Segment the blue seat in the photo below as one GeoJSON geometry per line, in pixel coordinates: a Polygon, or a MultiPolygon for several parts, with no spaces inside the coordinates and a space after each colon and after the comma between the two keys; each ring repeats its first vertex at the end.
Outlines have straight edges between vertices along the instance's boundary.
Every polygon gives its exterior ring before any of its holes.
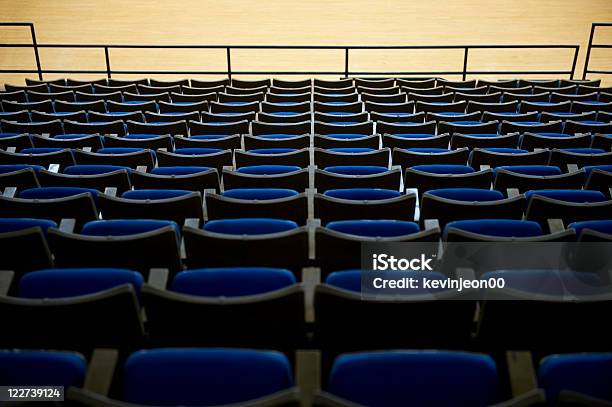
{"type": "Polygon", "coordinates": [[[284,174],[300,170],[300,167],[295,166],[281,165],[258,165],[254,166],[241,167],[236,171],[243,174],[262,175],[271,175],[284,174]]]}
{"type": "Polygon", "coordinates": [[[40,171],[41,170],[45,168],[43,167],[38,165],[18,164],[7,164],[3,165],[0,165],[0,174],[4,174],[13,172],[18,171],[29,168],[36,172],[40,171]]]}
{"type": "Polygon", "coordinates": [[[175,277],[171,286],[171,290],[185,294],[202,296],[215,297],[221,296],[228,297],[254,295],[274,291],[295,284],[296,280],[294,274],[285,269],[246,267],[242,268],[220,268],[196,269],[180,272],[175,277]]]}
{"type": "MultiPolygon", "coordinates": [[[[593,170],[599,170],[607,172],[612,172],[612,164],[610,165],[598,165],[584,166],[583,168],[588,176],[589,175],[590,175],[593,170]]],[[[3,166],[0,166],[0,173],[1,171],[1,167],[3,166]]]]}
{"type": "Polygon", "coordinates": [[[218,153],[223,151],[222,149],[214,148],[179,148],[175,149],[174,153],[184,155],[202,155],[213,154],[218,153]]]}
{"type": "Polygon", "coordinates": [[[25,148],[21,150],[20,151],[21,154],[31,154],[35,155],[38,154],[45,154],[63,151],[64,149],[65,148],[57,147],[39,147],[37,148],[25,148]]]}
{"type": "Polygon", "coordinates": [[[106,174],[114,171],[123,170],[127,171],[128,173],[132,172],[130,167],[113,165],[75,165],[73,166],[69,166],[64,169],[63,173],[67,175],[93,175],[106,174]]]}
{"type": "Polygon", "coordinates": [[[339,147],[337,148],[329,148],[328,151],[340,153],[354,153],[354,154],[371,152],[377,150],[370,148],[358,148],[352,147],[354,148],[346,147],[339,147]]]}
{"type": "Polygon", "coordinates": [[[76,352],[42,351],[6,351],[0,351],[0,382],[7,386],[64,386],[64,391],[72,386],[81,387],[84,383],[87,365],[84,357],[76,352]]]}
{"type": "Polygon", "coordinates": [[[128,402],[151,405],[220,405],[244,402],[266,396],[293,387],[293,380],[289,360],[280,352],[233,349],[211,348],[209,349],[163,349],[145,350],[134,353],[128,357],[123,370],[123,399],[128,402]]]}
{"type": "Polygon", "coordinates": [[[98,155],[99,154],[130,154],[140,152],[145,150],[143,148],[129,147],[106,147],[97,150],[98,155]]]}
{"type": "Polygon", "coordinates": [[[582,234],[583,230],[594,230],[594,231],[606,234],[612,234],[612,220],[595,220],[591,221],[587,221],[575,222],[568,225],[568,228],[574,229],[576,231],[576,235],[579,236],[582,234]]]}
{"type": "Polygon", "coordinates": [[[382,200],[400,197],[401,193],[394,190],[370,188],[349,188],[347,189],[331,189],[324,192],[324,195],[335,198],[351,200],[382,200]]]}
{"type": "Polygon", "coordinates": [[[603,154],[607,152],[602,149],[594,148],[563,148],[565,149],[560,149],[560,151],[579,154],[603,154]]]}
{"type": "Polygon", "coordinates": [[[271,155],[278,154],[284,154],[293,152],[297,151],[297,149],[291,148],[261,148],[259,149],[253,149],[248,151],[249,153],[260,154],[267,154],[271,155]]]}
{"type": "MultiPolygon", "coordinates": [[[[594,398],[607,401],[612,401],[612,388],[609,384],[609,380],[612,375],[612,353],[585,353],[581,354],[574,354],[552,355],[541,360],[538,371],[538,385],[546,391],[547,400],[555,402],[563,391],[578,393],[589,398],[594,398]]],[[[575,405],[581,404],[577,400],[575,405]]]]}
{"type": "Polygon", "coordinates": [[[144,189],[142,190],[135,190],[127,191],[122,194],[122,198],[138,200],[154,200],[167,199],[179,197],[191,194],[191,191],[182,190],[160,189],[144,189]]]}
{"type": "Polygon", "coordinates": [[[32,188],[23,190],[19,193],[19,197],[25,199],[54,199],[68,197],[89,192],[95,199],[98,195],[99,191],[94,189],[87,188],[67,187],[42,187],[40,188],[32,188]]]}
{"type": "Polygon", "coordinates": [[[495,175],[498,170],[507,170],[516,173],[525,175],[542,176],[548,176],[561,175],[562,173],[559,167],[555,166],[529,165],[523,166],[503,166],[497,167],[493,170],[495,175]]]}
{"type": "Polygon", "coordinates": [[[324,168],[325,171],[337,174],[348,175],[370,175],[383,173],[388,171],[388,168],[379,166],[332,166],[324,168]]]}
{"type": "Polygon", "coordinates": [[[433,165],[418,165],[410,167],[413,170],[430,173],[439,174],[465,174],[474,172],[474,169],[472,167],[465,165],[460,165],[437,164],[433,165]]]}
{"type": "Polygon", "coordinates": [[[348,220],[344,221],[334,221],[327,224],[328,229],[339,232],[352,235],[368,237],[391,237],[409,235],[420,231],[419,227],[416,223],[408,221],[384,220],[348,220]]]}
{"type": "Polygon", "coordinates": [[[487,236],[510,237],[531,237],[543,235],[542,229],[537,222],[508,219],[475,219],[473,220],[462,220],[450,222],[445,226],[444,235],[446,237],[450,229],[456,229],[487,236]]]}
{"type": "Polygon", "coordinates": [[[560,189],[556,190],[530,190],[525,193],[525,197],[529,200],[535,196],[544,197],[566,202],[580,203],[595,202],[603,202],[607,200],[604,194],[600,191],[582,190],[567,190],[560,189]]]}
{"type": "Polygon", "coordinates": [[[28,218],[0,218],[0,233],[4,233],[16,231],[26,229],[33,227],[40,227],[43,232],[46,233],[47,229],[52,227],[57,229],[57,223],[51,220],[28,218]]]}
{"type": "Polygon", "coordinates": [[[210,170],[210,167],[196,166],[172,166],[170,167],[158,167],[151,169],[150,173],[156,175],[173,176],[189,175],[207,171],[210,170]]]}
{"type": "Polygon", "coordinates": [[[331,133],[324,136],[335,139],[346,139],[348,140],[353,139],[357,139],[367,137],[369,136],[366,134],[343,133],[342,133],[331,133]]]}
{"type": "Polygon", "coordinates": [[[131,284],[138,294],[144,282],[142,274],[126,269],[104,268],[58,268],[35,271],[26,274],[19,280],[18,296],[24,298],[60,298],[87,295],[125,284],[131,284]]]}
{"type": "Polygon", "coordinates": [[[334,361],[330,374],[328,392],[336,396],[368,407],[387,407],[404,405],[445,407],[449,406],[489,406],[498,400],[498,378],[496,364],[490,356],[481,354],[457,352],[433,351],[384,351],[341,355],[334,361]]]}
{"type": "Polygon", "coordinates": [[[251,200],[267,200],[285,198],[298,195],[297,191],[291,189],[273,188],[247,188],[243,189],[232,189],[224,191],[223,196],[236,199],[251,200]]]}
{"type": "Polygon", "coordinates": [[[149,232],[170,226],[174,229],[178,239],[180,231],[180,229],[176,223],[171,221],[138,219],[134,219],[132,220],[104,220],[87,222],[83,227],[81,231],[81,235],[96,236],[125,236],[149,232]]]}
{"type": "Polygon", "coordinates": [[[295,229],[298,227],[296,223],[292,221],[278,219],[258,218],[240,218],[236,219],[228,219],[214,220],[207,222],[204,226],[205,231],[224,234],[237,235],[257,235],[283,232],[295,229]]]}
{"type": "Polygon", "coordinates": [[[438,197],[452,200],[463,201],[477,201],[481,202],[486,201],[495,201],[504,199],[504,195],[500,191],[474,188],[447,188],[445,189],[430,190],[425,193],[431,195],[438,197]]]}

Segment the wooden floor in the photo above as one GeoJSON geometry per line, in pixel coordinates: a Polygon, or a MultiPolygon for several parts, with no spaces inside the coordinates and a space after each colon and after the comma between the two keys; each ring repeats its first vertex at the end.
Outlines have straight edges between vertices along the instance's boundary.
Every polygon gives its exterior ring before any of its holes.
{"type": "MultiPolygon", "coordinates": [[[[581,76],[591,22],[612,21],[612,0],[435,0],[377,0],[254,1],[240,0],[186,0],[164,1],[142,0],[0,0],[0,21],[34,21],[40,43],[181,44],[365,44],[369,45],[462,44],[580,44],[581,48],[577,69],[581,76]]],[[[225,50],[204,51],[112,50],[111,59],[114,69],[162,69],[225,70],[225,50]]],[[[356,51],[351,54],[351,70],[459,70],[463,66],[462,50],[437,51],[356,51]]],[[[233,52],[232,69],[237,70],[340,70],[344,68],[343,51],[237,51],[233,52]]],[[[572,51],[477,50],[470,53],[470,70],[523,69],[567,70],[571,65],[572,51]]],[[[47,49],[41,51],[43,67],[49,69],[104,69],[104,54],[98,50],[69,50],[47,49]]],[[[35,68],[32,50],[2,48],[0,52],[0,68],[31,69],[35,68]]],[[[0,28],[0,42],[29,42],[27,29],[0,28]]],[[[612,50],[594,50],[591,68],[612,69],[612,50]]],[[[21,83],[24,76],[0,74],[0,82],[21,83]]],[[[601,32],[595,41],[612,43],[612,27],[601,32]]],[[[612,84],[612,75],[603,78],[607,84],[612,84]]],[[[47,75],[51,78],[65,75],[47,75]]]]}

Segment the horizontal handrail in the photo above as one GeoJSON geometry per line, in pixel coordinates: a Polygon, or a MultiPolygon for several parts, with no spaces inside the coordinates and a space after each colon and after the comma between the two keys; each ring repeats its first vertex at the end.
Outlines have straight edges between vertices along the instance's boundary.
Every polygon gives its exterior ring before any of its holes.
{"type": "Polygon", "coordinates": [[[477,44],[461,45],[457,44],[441,45],[233,45],[167,44],[69,44],[59,43],[39,44],[36,40],[34,25],[30,23],[4,23],[0,22],[0,26],[25,26],[31,29],[32,43],[1,43],[0,48],[33,48],[36,57],[37,69],[0,69],[0,73],[13,74],[37,74],[42,81],[44,74],[105,74],[110,79],[113,74],[130,75],[227,75],[229,79],[234,75],[341,75],[345,77],[354,76],[391,75],[395,76],[436,75],[461,75],[464,81],[470,75],[568,75],[573,80],[579,49],[579,45],[557,44],[477,44]],[[109,50],[114,49],[226,49],[227,70],[116,70],[112,68],[109,50]],[[459,70],[417,71],[351,71],[349,64],[349,54],[351,50],[440,50],[457,49],[463,50],[463,68],[459,70]],[[344,50],[344,70],[277,71],[271,70],[260,71],[242,70],[231,70],[231,50],[261,49],[279,50],[344,50]],[[566,70],[468,70],[469,49],[569,49],[574,50],[571,69],[566,70]],[[106,69],[43,69],[40,63],[39,48],[88,49],[99,49],[104,50],[106,69]]]}

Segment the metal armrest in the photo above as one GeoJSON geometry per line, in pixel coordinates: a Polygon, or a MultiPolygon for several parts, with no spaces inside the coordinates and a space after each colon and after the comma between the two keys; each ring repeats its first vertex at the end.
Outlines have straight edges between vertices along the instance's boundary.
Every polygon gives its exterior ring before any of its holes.
{"type": "Polygon", "coordinates": [[[314,322],[314,292],[316,285],[320,283],[321,276],[321,272],[320,268],[314,267],[307,267],[302,269],[302,282],[304,283],[305,297],[305,318],[306,322],[314,322]]]}
{"type": "Polygon", "coordinates": [[[508,188],[507,190],[507,194],[508,198],[512,198],[516,197],[520,195],[518,188],[508,188]]]}
{"type": "Polygon", "coordinates": [[[116,197],[117,195],[117,188],[115,187],[106,187],[104,190],[104,194],[112,197],[116,197]]]}
{"type": "Polygon", "coordinates": [[[108,395],[113,380],[115,368],[117,364],[119,353],[117,349],[94,349],[88,368],[85,380],[84,389],[102,395],[108,395]]]}
{"type": "Polygon", "coordinates": [[[577,172],[579,169],[577,164],[567,164],[568,173],[570,173],[577,172]]]}
{"type": "Polygon", "coordinates": [[[169,270],[165,268],[151,268],[149,271],[148,284],[156,288],[164,290],[166,289],[167,284],[169,277],[169,270]]]}
{"type": "Polygon", "coordinates": [[[554,218],[552,219],[547,219],[547,222],[550,233],[553,234],[551,233],[563,232],[565,229],[562,219],[554,218]]]}
{"type": "Polygon", "coordinates": [[[508,351],[506,354],[506,358],[509,376],[513,397],[516,397],[532,391],[537,388],[537,381],[531,352],[527,351],[508,351]]]}
{"type": "Polygon", "coordinates": [[[439,229],[439,220],[437,219],[426,219],[425,218],[424,223],[425,230],[439,229]]]}
{"type": "Polygon", "coordinates": [[[146,173],[147,171],[147,166],[137,166],[137,171],[146,173]]]}
{"type": "Polygon", "coordinates": [[[76,225],[76,219],[72,218],[62,218],[59,225],[59,230],[66,233],[73,233],[75,229],[76,225]]]}
{"type": "Polygon", "coordinates": [[[3,192],[3,196],[7,198],[11,198],[15,197],[17,190],[17,188],[15,187],[6,187],[3,192]]]}
{"type": "Polygon", "coordinates": [[[49,171],[53,173],[59,173],[60,164],[50,164],[48,168],[49,171]]]}
{"type": "Polygon", "coordinates": [[[314,395],[320,390],[321,384],[321,354],[319,350],[297,350],[296,355],[296,363],[295,370],[296,384],[300,389],[302,396],[302,406],[311,406],[314,395]]]}
{"type": "Polygon", "coordinates": [[[5,296],[9,293],[15,273],[11,270],[0,270],[0,296],[5,296]]]}

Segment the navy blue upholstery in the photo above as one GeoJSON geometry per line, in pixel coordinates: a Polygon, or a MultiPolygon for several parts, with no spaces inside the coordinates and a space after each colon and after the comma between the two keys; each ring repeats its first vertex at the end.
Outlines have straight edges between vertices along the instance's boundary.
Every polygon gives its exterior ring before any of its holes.
{"type": "Polygon", "coordinates": [[[64,386],[66,391],[71,386],[81,387],[84,382],[86,370],[86,362],[83,356],[74,352],[20,351],[0,351],[0,382],[7,386],[64,386]]]}
{"type": "Polygon", "coordinates": [[[324,168],[325,171],[337,174],[348,175],[369,175],[383,173],[389,170],[388,168],[379,166],[332,166],[324,168]]]}
{"type": "Polygon", "coordinates": [[[381,200],[394,198],[402,196],[400,192],[394,190],[373,188],[350,188],[346,189],[331,189],[324,192],[325,196],[336,198],[352,200],[381,200]]]}
{"type": "Polygon", "coordinates": [[[368,407],[387,407],[405,405],[406,400],[410,399],[410,405],[443,407],[450,406],[487,406],[497,401],[497,368],[492,358],[488,355],[457,352],[429,351],[390,351],[380,352],[345,354],[336,359],[331,370],[328,389],[331,394],[368,407]]]}
{"type": "Polygon", "coordinates": [[[57,228],[57,223],[53,221],[44,219],[22,218],[0,218],[0,233],[4,233],[21,230],[33,227],[40,227],[42,231],[46,233],[47,229],[51,227],[57,228]]]}
{"type": "Polygon", "coordinates": [[[608,234],[612,234],[612,220],[595,220],[591,221],[584,221],[571,223],[568,227],[573,229],[576,231],[576,235],[580,236],[583,230],[593,230],[602,233],[608,234]]]}
{"type": "Polygon", "coordinates": [[[296,223],[288,220],[261,218],[238,218],[236,219],[228,219],[214,220],[207,222],[204,226],[204,230],[211,232],[235,235],[257,235],[283,232],[294,229],[298,227],[296,223]]]}
{"type": "Polygon", "coordinates": [[[385,220],[348,220],[344,221],[335,221],[327,224],[328,229],[343,233],[360,236],[369,237],[387,237],[409,235],[420,231],[419,227],[416,223],[407,221],[385,220]]]}
{"type": "Polygon", "coordinates": [[[521,174],[525,175],[542,176],[546,176],[561,175],[562,173],[559,167],[553,166],[529,165],[523,166],[502,166],[494,168],[494,174],[498,170],[507,170],[512,172],[521,174]]]}
{"type": "Polygon", "coordinates": [[[448,188],[444,189],[430,190],[424,193],[432,195],[442,198],[463,201],[494,201],[504,199],[504,195],[500,191],[484,189],[470,188],[448,188]]]}
{"type": "Polygon", "coordinates": [[[528,200],[535,196],[540,196],[568,202],[582,203],[591,202],[602,202],[607,200],[605,196],[601,191],[581,190],[566,190],[561,189],[557,190],[531,190],[526,192],[525,195],[528,200]]]}
{"type": "Polygon", "coordinates": [[[150,173],[156,175],[174,175],[178,176],[185,175],[189,175],[209,170],[209,167],[197,166],[173,166],[169,167],[158,167],[151,169],[150,173]]]}
{"type": "Polygon", "coordinates": [[[125,363],[123,385],[125,402],[155,405],[217,405],[237,403],[261,397],[290,388],[293,384],[291,369],[287,358],[279,352],[232,349],[157,349],[140,351],[132,354],[125,363]]]}
{"type": "Polygon", "coordinates": [[[510,237],[530,237],[542,235],[543,233],[542,229],[538,222],[506,219],[478,219],[476,220],[463,220],[450,222],[445,226],[444,235],[446,236],[449,230],[453,228],[483,235],[491,236],[510,237]]]}
{"type": "Polygon", "coordinates": [[[471,166],[463,165],[437,164],[439,165],[418,165],[410,167],[410,169],[424,172],[438,174],[462,174],[471,173],[475,171],[471,166]]]}
{"type": "Polygon", "coordinates": [[[38,165],[16,164],[7,164],[3,165],[0,165],[0,174],[3,174],[17,171],[25,169],[30,168],[36,172],[40,171],[41,170],[45,168],[43,167],[38,165]]]}
{"type": "Polygon", "coordinates": [[[609,384],[609,380],[612,375],[612,353],[585,353],[578,354],[551,355],[541,361],[538,371],[538,385],[546,391],[547,398],[553,402],[558,398],[560,392],[564,390],[578,393],[595,398],[612,402],[612,388],[609,384]]]}
{"type": "Polygon", "coordinates": [[[298,150],[291,148],[262,148],[260,149],[255,149],[249,150],[250,153],[261,154],[271,154],[269,155],[277,154],[281,154],[290,153],[298,150]]]}
{"type": "Polygon", "coordinates": [[[41,188],[34,188],[23,190],[19,193],[19,197],[25,199],[54,199],[67,197],[89,192],[94,198],[98,196],[98,190],[88,188],[66,187],[43,187],[41,188]]]}
{"type": "Polygon", "coordinates": [[[177,154],[186,155],[202,155],[213,154],[224,151],[222,149],[214,148],[178,148],[173,151],[177,154]]]}
{"type": "Polygon", "coordinates": [[[111,220],[91,221],[86,223],[81,230],[81,234],[92,236],[125,236],[153,231],[170,225],[176,232],[178,237],[180,229],[176,223],[172,221],[135,219],[133,220],[111,220]]]}
{"type": "Polygon", "coordinates": [[[138,294],[144,281],[142,275],[138,272],[125,269],[103,268],[80,268],[66,269],[58,268],[35,271],[24,275],[19,282],[18,295],[24,298],[59,298],[85,295],[109,289],[124,284],[131,284],[138,294]]]}
{"type": "Polygon", "coordinates": [[[131,167],[112,165],[76,165],[74,166],[68,166],[64,169],[63,173],[69,175],[93,175],[104,174],[119,170],[126,170],[129,174],[131,171],[131,167]]]}
{"type": "Polygon", "coordinates": [[[238,168],[238,172],[240,173],[258,175],[270,175],[283,174],[301,170],[300,167],[295,166],[279,165],[258,165],[256,166],[250,166],[238,168]]]}
{"type": "Polygon", "coordinates": [[[122,197],[127,199],[142,200],[154,200],[174,198],[190,194],[192,191],[180,190],[163,189],[151,190],[137,190],[127,191],[122,194],[122,197]]]}
{"type": "Polygon", "coordinates": [[[222,268],[196,269],[180,272],[175,276],[170,290],[184,294],[213,297],[222,296],[228,297],[254,295],[277,290],[295,284],[296,280],[294,275],[291,271],[284,269],[246,267],[244,268],[222,268]]]}
{"type": "Polygon", "coordinates": [[[297,191],[291,189],[273,188],[246,188],[242,189],[238,188],[224,191],[223,195],[230,198],[248,200],[266,200],[286,198],[297,195],[297,191]]]}
{"type": "MultiPolygon", "coordinates": [[[[591,173],[594,170],[599,170],[607,172],[612,172],[612,164],[610,165],[602,165],[584,166],[583,168],[587,174],[587,175],[591,173]]],[[[1,168],[0,171],[1,173],[1,168]]]]}

